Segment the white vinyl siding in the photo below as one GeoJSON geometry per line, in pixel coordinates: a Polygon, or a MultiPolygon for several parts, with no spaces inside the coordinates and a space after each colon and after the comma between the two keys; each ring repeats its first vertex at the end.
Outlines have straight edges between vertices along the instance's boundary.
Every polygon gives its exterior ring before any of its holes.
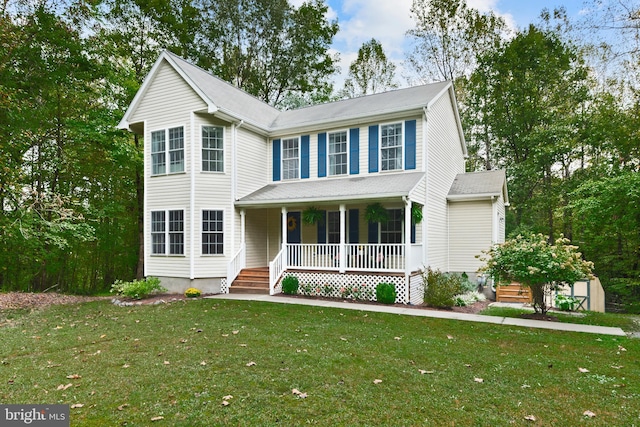
{"type": "Polygon", "coordinates": [[[348,140],[346,131],[339,132],[328,133],[328,172],[329,176],[340,175],[344,175],[348,173],[348,140]]]}
{"type": "Polygon", "coordinates": [[[482,251],[490,249],[492,242],[492,210],[492,203],[489,199],[480,201],[462,201],[449,203],[449,267],[450,271],[458,272],[475,273],[482,263],[475,255],[481,255],[482,251]]]}
{"type": "Polygon", "coordinates": [[[202,126],[202,170],[209,172],[224,172],[224,128],[221,126],[202,126]]]}
{"type": "Polygon", "coordinates": [[[427,162],[427,181],[426,218],[428,251],[427,258],[428,264],[434,269],[449,271],[448,256],[448,233],[447,202],[446,197],[457,174],[464,172],[464,158],[455,117],[451,105],[451,97],[444,95],[430,108],[427,128],[429,132],[426,136],[427,162]]]}

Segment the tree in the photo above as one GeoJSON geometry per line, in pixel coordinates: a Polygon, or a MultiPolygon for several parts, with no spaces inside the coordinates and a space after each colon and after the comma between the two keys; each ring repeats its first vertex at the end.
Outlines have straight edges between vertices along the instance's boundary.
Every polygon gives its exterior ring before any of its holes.
{"type": "Polygon", "coordinates": [[[345,81],[342,96],[347,98],[351,98],[359,96],[378,93],[399,87],[394,81],[395,65],[387,59],[382,46],[376,39],[373,38],[369,41],[364,43],[359,50],[357,59],[350,64],[348,77],[345,81]]]}
{"type": "Polygon", "coordinates": [[[577,247],[569,244],[569,240],[565,238],[559,238],[555,240],[555,244],[548,244],[548,237],[541,234],[532,234],[528,235],[520,235],[488,250],[480,258],[485,264],[479,271],[493,277],[497,284],[508,284],[516,282],[531,289],[533,300],[533,306],[536,312],[545,314],[549,308],[546,303],[546,298],[551,295],[553,285],[562,283],[571,284],[590,276],[593,267],[592,263],[582,259],[577,247]]]}
{"type": "Polygon", "coordinates": [[[478,10],[468,7],[466,0],[414,0],[410,10],[417,26],[406,33],[415,40],[416,45],[408,57],[408,64],[419,77],[426,82],[437,80],[455,80],[469,75],[475,68],[477,58],[493,48],[502,38],[507,29],[503,19],[491,13],[481,14],[478,10]]]}

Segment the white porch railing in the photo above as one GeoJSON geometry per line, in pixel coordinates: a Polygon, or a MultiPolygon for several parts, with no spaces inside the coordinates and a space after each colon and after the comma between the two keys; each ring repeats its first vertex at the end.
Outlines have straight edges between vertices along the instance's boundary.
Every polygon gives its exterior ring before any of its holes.
{"type": "Polygon", "coordinates": [[[284,256],[286,252],[282,249],[276,256],[273,261],[269,262],[269,289],[270,295],[275,295],[275,288],[278,280],[284,271],[285,269],[285,258],[284,256]]]}
{"type": "MultiPolygon", "coordinates": [[[[404,244],[344,244],[345,251],[344,270],[374,272],[405,272],[406,258],[404,244]]],[[[286,244],[287,268],[294,269],[340,271],[340,244],[286,244]]],[[[421,259],[421,245],[412,245],[412,252],[418,252],[417,256],[412,254],[412,261],[409,265],[413,267],[414,258],[421,259]]]]}
{"type": "Polygon", "coordinates": [[[246,267],[246,246],[243,244],[240,249],[236,254],[229,262],[227,266],[227,289],[229,288],[242,269],[246,267]]]}

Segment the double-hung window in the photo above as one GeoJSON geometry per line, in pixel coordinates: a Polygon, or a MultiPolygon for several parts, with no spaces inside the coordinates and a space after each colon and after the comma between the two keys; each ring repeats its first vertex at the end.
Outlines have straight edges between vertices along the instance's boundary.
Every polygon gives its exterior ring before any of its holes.
{"type": "Polygon", "coordinates": [[[299,178],[300,153],[299,146],[299,138],[294,138],[282,139],[282,172],[284,180],[291,179],[295,179],[299,178]]]}
{"type": "Polygon", "coordinates": [[[332,211],[328,212],[327,219],[327,243],[333,244],[340,243],[340,211],[332,211]]]}
{"type": "Polygon", "coordinates": [[[184,210],[151,211],[151,253],[155,255],[184,255],[184,210]]]}
{"type": "Polygon", "coordinates": [[[329,175],[342,175],[347,174],[347,134],[346,130],[341,132],[329,133],[328,137],[329,141],[328,146],[329,175]]]}
{"type": "Polygon", "coordinates": [[[380,243],[402,243],[403,225],[404,214],[402,209],[390,209],[388,212],[388,221],[381,223],[380,230],[380,243]]]}
{"type": "Polygon", "coordinates": [[[152,175],[161,175],[167,173],[167,157],[169,165],[168,173],[175,173],[184,172],[185,168],[184,139],[184,129],[182,126],[163,130],[155,131],[151,132],[151,171],[152,175]]]}
{"type": "Polygon", "coordinates": [[[397,123],[393,124],[381,125],[381,170],[384,171],[402,169],[402,123],[397,123]]]}
{"type": "Polygon", "coordinates": [[[224,172],[224,140],[223,138],[224,128],[219,126],[202,126],[202,170],[212,172],[224,172]]]}
{"type": "Polygon", "coordinates": [[[223,210],[204,210],[202,213],[202,254],[210,255],[213,254],[224,254],[223,210]]]}

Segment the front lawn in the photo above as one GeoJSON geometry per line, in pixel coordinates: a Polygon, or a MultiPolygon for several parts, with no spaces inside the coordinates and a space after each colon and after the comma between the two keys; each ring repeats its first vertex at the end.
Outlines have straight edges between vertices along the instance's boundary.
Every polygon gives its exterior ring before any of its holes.
{"type": "Polygon", "coordinates": [[[0,313],[0,370],[2,377],[0,400],[4,403],[70,403],[72,426],[165,425],[169,426],[258,425],[461,425],[472,426],[525,425],[634,425],[640,422],[640,341],[621,337],[539,330],[488,324],[283,304],[199,299],[152,306],[119,307],[103,301],[29,311],[0,313]],[[588,410],[596,416],[583,415],[588,410]]]}

